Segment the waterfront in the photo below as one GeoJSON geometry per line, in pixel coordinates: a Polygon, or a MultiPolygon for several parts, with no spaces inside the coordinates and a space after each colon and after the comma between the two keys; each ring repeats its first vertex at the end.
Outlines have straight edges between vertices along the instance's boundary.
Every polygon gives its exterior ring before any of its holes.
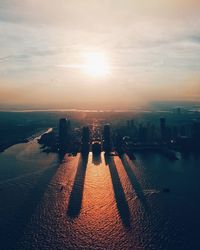
{"type": "Polygon", "coordinates": [[[0,154],[1,178],[0,185],[1,201],[0,210],[1,214],[0,223],[1,246],[5,249],[198,249],[200,245],[198,238],[200,216],[199,212],[200,206],[200,180],[200,158],[194,155],[186,156],[178,161],[171,161],[157,153],[137,153],[134,163],[125,156],[121,159],[117,156],[109,156],[105,158],[103,152],[98,158],[94,158],[90,152],[88,158],[81,158],[80,153],[75,157],[66,156],[61,164],[56,154],[49,154],[43,153],[35,139],[25,144],[19,144],[12,147],[0,154]],[[164,193],[162,188],[170,188],[170,193],[164,193]]]}

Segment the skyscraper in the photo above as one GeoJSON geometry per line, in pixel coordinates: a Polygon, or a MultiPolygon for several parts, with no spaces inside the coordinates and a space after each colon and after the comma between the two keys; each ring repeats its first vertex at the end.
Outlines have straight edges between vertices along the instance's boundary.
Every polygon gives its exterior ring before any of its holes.
{"type": "Polygon", "coordinates": [[[110,126],[111,125],[107,124],[104,126],[103,137],[103,147],[105,152],[110,152],[111,150],[111,139],[110,130],[110,126]]]}
{"type": "Polygon", "coordinates": [[[192,135],[193,143],[193,147],[198,148],[199,148],[200,144],[200,122],[196,121],[194,121],[192,125],[192,135]]]}
{"type": "Polygon", "coordinates": [[[61,118],[59,121],[59,138],[60,150],[63,151],[67,151],[69,149],[70,141],[70,137],[71,125],[69,120],[65,118],[61,118]]]}
{"type": "Polygon", "coordinates": [[[82,154],[88,154],[90,145],[90,132],[89,127],[83,127],[82,132],[82,139],[81,150],[82,154]]]}

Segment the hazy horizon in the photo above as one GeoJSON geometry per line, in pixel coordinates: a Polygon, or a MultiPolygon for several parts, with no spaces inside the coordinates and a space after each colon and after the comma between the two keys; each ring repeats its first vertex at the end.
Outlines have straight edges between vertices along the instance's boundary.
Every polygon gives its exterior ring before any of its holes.
{"type": "Polygon", "coordinates": [[[15,107],[38,108],[80,108],[103,109],[133,108],[149,104],[153,101],[171,101],[200,102],[200,19],[199,15],[200,9],[200,3],[196,0],[175,1],[169,0],[160,1],[154,0],[150,2],[135,0],[105,0],[101,1],[93,0],[73,0],[66,1],[60,0],[55,3],[54,1],[23,0],[19,2],[15,0],[3,0],[0,4],[0,66],[0,104],[2,109],[11,109],[15,107]]]}

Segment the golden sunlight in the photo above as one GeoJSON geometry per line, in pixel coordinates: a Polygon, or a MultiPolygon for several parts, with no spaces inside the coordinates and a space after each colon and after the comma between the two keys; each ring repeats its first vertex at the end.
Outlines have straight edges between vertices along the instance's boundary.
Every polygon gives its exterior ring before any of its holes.
{"type": "Polygon", "coordinates": [[[85,55],[84,53],[84,57],[85,63],[84,61],[84,66],[83,68],[85,73],[91,76],[98,77],[103,77],[109,74],[110,72],[110,67],[108,61],[106,57],[103,53],[86,53],[85,55]]]}

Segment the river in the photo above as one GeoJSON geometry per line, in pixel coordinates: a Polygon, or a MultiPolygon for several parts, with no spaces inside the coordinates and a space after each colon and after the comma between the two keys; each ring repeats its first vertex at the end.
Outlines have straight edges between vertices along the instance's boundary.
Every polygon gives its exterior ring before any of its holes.
{"type": "Polygon", "coordinates": [[[103,153],[98,158],[94,158],[91,153],[86,159],[78,155],[74,157],[65,156],[61,163],[56,154],[51,153],[47,154],[42,151],[36,139],[26,143],[14,145],[0,154],[0,235],[1,249],[121,249],[199,249],[200,203],[200,157],[193,155],[183,157],[177,161],[171,161],[156,153],[137,153],[135,161],[130,161],[126,155],[121,158],[115,156],[105,157],[103,153]],[[163,192],[163,188],[169,188],[171,192],[163,192]]]}

